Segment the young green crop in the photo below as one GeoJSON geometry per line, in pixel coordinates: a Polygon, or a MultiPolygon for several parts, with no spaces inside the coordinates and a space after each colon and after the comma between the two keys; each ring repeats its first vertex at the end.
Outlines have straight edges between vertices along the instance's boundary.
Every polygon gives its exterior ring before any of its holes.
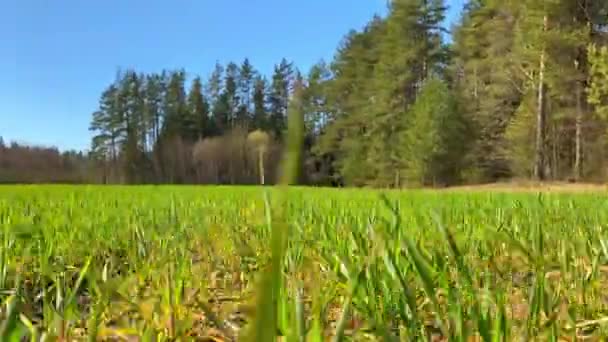
{"type": "MultiPolygon", "coordinates": [[[[289,188],[289,201],[282,216],[289,235],[280,265],[279,286],[272,298],[277,310],[265,324],[289,341],[354,340],[416,340],[443,339],[466,341],[476,338],[487,341],[579,339],[583,337],[602,339],[608,338],[608,197],[602,194],[394,191],[310,189],[289,188]]],[[[209,337],[218,340],[242,340],[253,322],[259,322],[260,282],[273,258],[270,248],[273,218],[281,189],[254,187],[209,187],[143,186],[138,187],[8,186],[0,188],[0,340],[57,340],[150,339],[170,341],[209,337]]]]}

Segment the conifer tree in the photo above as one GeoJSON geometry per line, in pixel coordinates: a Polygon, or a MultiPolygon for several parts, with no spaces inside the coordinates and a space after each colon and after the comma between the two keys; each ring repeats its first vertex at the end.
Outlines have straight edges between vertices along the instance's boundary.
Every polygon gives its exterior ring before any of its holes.
{"type": "Polygon", "coordinates": [[[591,65],[590,70],[590,85],[588,93],[589,102],[594,106],[597,115],[604,120],[608,120],[608,46],[597,47],[596,45],[591,45],[589,49],[589,61],[591,65]]]}
{"type": "Polygon", "coordinates": [[[343,183],[356,186],[368,184],[374,179],[373,170],[368,159],[368,153],[369,141],[366,136],[370,125],[369,110],[376,101],[375,90],[371,83],[374,73],[374,69],[379,59],[379,45],[383,37],[386,25],[386,20],[376,16],[361,32],[351,31],[344,39],[331,66],[331,70],[334,76],[328,83],[326,88],[328,104],[327,122],[324,124],[323,133],[314,147],[315,152],[333,161],[331,166],[337,173],[331,176],[336,183],[343,183]]]}
{"type": "Polygon", "coordinates": [[[257,76],[254,82],[254,86],[252,98],[253,103],[252,126],[253,129],[259,129],[265,131],[267,131],[269,127],[268,125],[267,110],[267,98],[266,93],[267,87],[267,83],[266,79],[261,76],[257,76]]]}
{"type": "Polygon", "coordinates": [[[185,86],[185,73],[182,69],[178,71],[175,71],[170,74],[164,101],[164,111],[163,132],[166,137],[183,136],[183,131],[184,123],[187,117],[186,95],[185,86]]]}
{"type": "Polygon", "coordinates": [[[239,101],[236,118],[240,125],[249,126],[251,120],[253,109],[253,95],[256,72],[253,66],[248,59],[245,59],[239,68],[238,87],[238,95],[239,101]]]}
{"type": "Polygon", "coordinates": [[[445,9],[441,1],[395,0],[391,2],[390,12],[386,22],[386,32],[379,47],[380,51],[380,58],[374,70],[374,79],[372,80],[375,90],[373,106],[369,108],[372,115],[369,121],[371,125],[368,133],[370,148],[369,158],[375,171],[375,185],[386,186],[400,186],[401,157],[399,149],[399,132],[405,129],[407,120],[406,113],[415,101],[421,85],[440,60],[441,45],[440,26],[445,9]]]}
{"type": "Polygon", "coordinates": [[[237,115],[239,104],[239,96],[238,92],[239,78],[239,67],[234,63],[232,62],[227,65],[226,70],[224,83],[225,85],[223,95],[225,98],[226,104],[228,107],[228,123],[230,128],[234,128],[237,123],[237,115]]]}
{"type": "Polygon", "coordinates": [[[188,118],[186,121],[185,131],[185,135],[189,141],[194,141],[210,135],[211,131],[209,126],[210,122],[209,113],[209,106],[204,96],[202,82],[200,77],[197,77],[193,80],[191,88],[188,94],[188,118]]]}
{"type": "Polygon", "coordinates": [[[286,128],[287,109],[289,101],[290,91],[293,75],[293,66],[285,59],[283,59],[280,64],[275,66],[268,96],[269,108],[269,127],[272,133],[277,137],[282,137],[283,132],[286,128]]]}
{"type": "Polygon", "coordinates": [[[459,179],[461,170],[463,165],[462,160],[465,137],[465,125],[457,110],[455,99],[445,82],[436,78],[429,78],[424,84],[414,104],[408,113],[408,124],[406,129],[402,131],[401,144],[403,149],[404,166],[403,175],[409,185],[447,185],[456,183],[459,179]]]}

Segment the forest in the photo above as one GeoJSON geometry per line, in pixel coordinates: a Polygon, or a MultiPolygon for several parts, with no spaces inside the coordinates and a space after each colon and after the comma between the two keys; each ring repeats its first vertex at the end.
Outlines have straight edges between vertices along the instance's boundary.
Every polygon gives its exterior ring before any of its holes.
{"type": "Polygon", "coordinates": [[[406,187],[488,183],[515,179],[549,181],[605,182],[608,176],[608,0],[470,0],[457,24],[449,28],[443,26],[447,8],[443,0],[393,0],[385,16],[374,16],[365,27],[346,33],[330,62],[321,61],[308,70],[302,70],[286,59],[279,60],[270,76],[260,73],[248,58],[237,62],[217,63],[209,75],[193,75],[184,70],[164,70],[145,74],[135,70],[122,70],[100,95],[98,107],[91,115],[91,146],[88,152],[59,153],[55,150],[0,143],[0,182],[79,182],[113,184],[274,184],[277,178],[289,111],[297,111],[305,117],[302,184],[329,186],[406,187]]]}

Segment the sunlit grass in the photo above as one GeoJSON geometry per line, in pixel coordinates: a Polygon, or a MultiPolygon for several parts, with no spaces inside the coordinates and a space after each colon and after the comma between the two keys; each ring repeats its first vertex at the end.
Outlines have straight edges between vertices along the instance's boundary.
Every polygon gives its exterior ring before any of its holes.
{"type": "Polygon", "coordinates": [[[409,340],[436,338],[502,340],[608,337],[608,200],[603,194],[451,193],[420,191],[380,193],[376,191],[291,188],[283,216],[272,218],[282,189],[246,187],[130,187],[0,186],[0,301],[0,340],[9,341],[23,335],[32,340],[59,340],[150,337],[159,340],[188,340],[195,337],[241,340],[253,322],[277,325],[273,332],[290,340],[360,339],[409,340]],[[282,222],[289,236],[279,266],[282,272],[270,281],[279,283],[269,298],[275,311],[259,311],[264,293],[260,286],[273,263],[272,236],[274,222],[282,222]]]}

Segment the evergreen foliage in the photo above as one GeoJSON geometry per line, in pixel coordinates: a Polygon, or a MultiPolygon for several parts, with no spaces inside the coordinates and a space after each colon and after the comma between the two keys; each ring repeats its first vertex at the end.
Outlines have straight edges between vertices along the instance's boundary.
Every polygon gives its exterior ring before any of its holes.
{"type": "Polygon", "coordinates": [[[390,187],[489,182],[515,177],[554,180],[603,180],[607,125],[608,3],[584,0],[527,0],[521,1],[469,0],[458,24],[453,28],[451,41],[447,41],[443,24],[447,5],[442,0],[391,0],[386,16],[374,16],[362,30],[348,32],[330,63],[319,62],[303,75],[285,58],[275,65],[272,75],[261,75],[249,59],[225,64],[217,63],[206,81],[179,70],[143,75],[132,70],[124,71],[101,95],[98,109],[92,114],[92,155],[107,165],[109,178],[116,182],[186,182],[201,178],[201,171],[210,169],[233,182],[256,182],[257,159],[248,157],[248,134],[256,130],[269,135],[266,172],[277,172],[272,158],[284,145],[288,106],[296,101],[304,119],[304,181],[315,184],[390,187]],[[233,154],[210,152],[210,147],[233,149],[233,154]],[[244,170],[241,179],[233,174],[238,166],[244,170]],[[214,157],[206,168],[204,156],[214,157]],[[227,164],[224,176],[219,166],[227,164]]]}

